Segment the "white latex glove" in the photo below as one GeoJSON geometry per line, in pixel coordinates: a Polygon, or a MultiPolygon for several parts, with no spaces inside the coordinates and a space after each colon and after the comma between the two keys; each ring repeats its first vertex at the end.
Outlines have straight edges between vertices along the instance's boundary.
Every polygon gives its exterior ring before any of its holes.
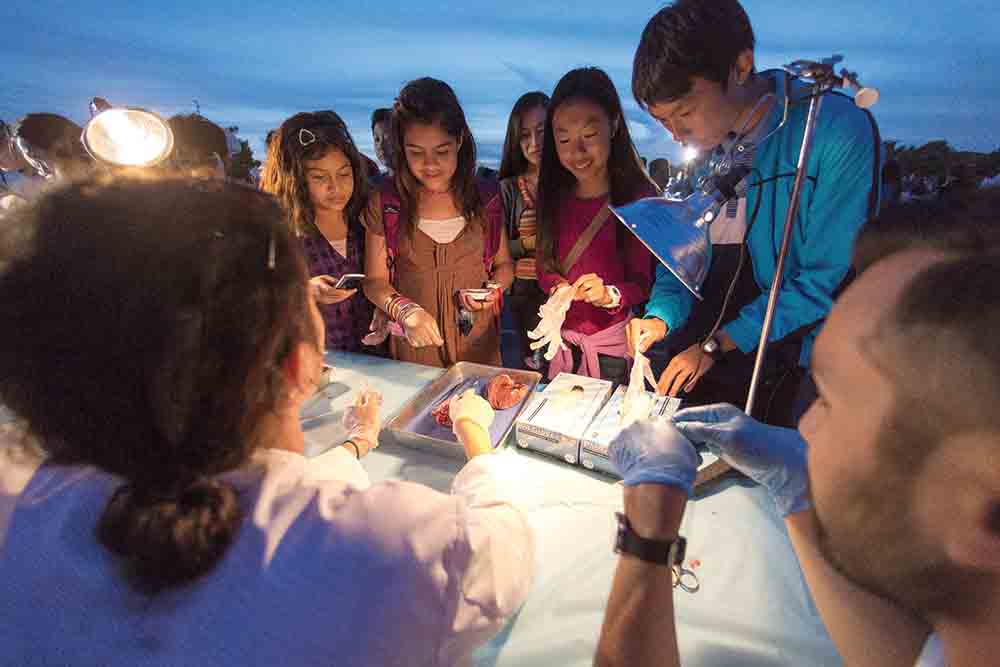
{"type": "Polygon", "coordinates": [[[572,304],[576,289],[571,285],[567,284],[560,287],[553,292],[545,304],[540,307],[539,312],[541,319],[537,327],[527,333],[533,341],[529,347],[534,350],[547,346],[545,357],[546,361],[551,361],[561,349],[567,349],[562,340],[561,331],[567,312],[572,304]]]}
{"type": "Polygon", "coordinates": [[[635,343],[633,366],[630,373],[629,382],[622,404],[622,425],[627,426],[633,422],[647,419],[652,407],[652,400],[646,390],[645,384],[647,379],[652,387],[656,387],[657,382],[652,370],[649,359],[640,351],[646,335],[644,333],[635,343]]]}
{"type": "Polygon", "coordinates": [[[373,390],[363,389],[358,392],[354,404],[348,407],[343,416],[343,424],[348,433],[347,440],[353,441],[360,446],[367,446],[368,450],[376,448],[378,444],[378,434],[380,430],[380,422],[379,415],[382,402],[382,397],[380,393],[373,390]]]}
{"type": "Polygon", "coordinates": [[[453,432],[460,420],[470,420],[488,432],[495,418],[495,412],[491,405],[473,389],[469,389],[464,392],[452,397],[449,404],[449,415],[453,424],[453,432]]]}

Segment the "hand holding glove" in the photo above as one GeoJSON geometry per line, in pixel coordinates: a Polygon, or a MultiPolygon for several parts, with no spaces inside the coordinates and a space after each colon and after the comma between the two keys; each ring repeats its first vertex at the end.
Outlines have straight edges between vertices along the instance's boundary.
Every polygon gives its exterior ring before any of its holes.
{"type": "Polygon", "coordinates": [[[657,484],[673,486],[690,495],[700,458],[692,444],[669,420],[635,421],[620,432],[610,445],[609,454],[611,460],[626,486],[633,486],[641,484],[657,484]]]}
{"type": "Polygon", "coordinates": [[[751,418],[734,406],[725,403],[681,410],[673,418],[677,428],[692,442],[703,444],[713,453],[756,482],[769,490],[782,517],[810,508],[811,504],[809,493],[806,460],[806,443],[796,430],[765,425],[751,418]]]}

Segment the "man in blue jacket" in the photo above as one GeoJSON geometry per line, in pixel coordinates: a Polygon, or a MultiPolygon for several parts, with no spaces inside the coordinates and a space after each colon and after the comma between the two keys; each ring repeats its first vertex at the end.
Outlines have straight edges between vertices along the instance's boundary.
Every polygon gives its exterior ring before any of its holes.
{"type": "MultiPolygon", "coordinates": [[[[745,196],[729,204],[709,229],[714,253],[700,302],[663,266],[658,266],[656,280],[644,317],[629,322],[629,343],[649,352],[659,377],[658,392],[673,396],[684,395],[690,403],[729,402],[739,404],[745,401],[789,205],[809,102],[809,87],[779,71],[756,72],[754,55],[755,37],[748,17],[738,0],[677,0],[657,13],[647,24],[634,59],[632,87],[636,101],[669,131],[675,140],[702,153],[730,151],[738,142],[751,147],[735,160],[751,168],[745,196]],[[785,127],[768,136],[781,122],[787,99],[789,112],[785,127]]],[[[759,417],[775,421],[791,421],[791,403],[807,365],[816,331],[828,313],[837,290],[849,275],[852,243],[865,221],[877,212],[880,180],[880,137],[874,119],[846,96],[829,92],[823,102],[770,339],[759,417]]]]}

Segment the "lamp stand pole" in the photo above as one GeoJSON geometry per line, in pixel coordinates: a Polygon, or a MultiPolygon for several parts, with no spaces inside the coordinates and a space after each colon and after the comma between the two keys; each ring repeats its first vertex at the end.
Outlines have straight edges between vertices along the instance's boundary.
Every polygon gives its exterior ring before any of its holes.
{"type": "MultiPolygon", "coordinates": [[[[785,222],[781,246],[772,283],[770,287],[769,297],[754,366],[745,409],[747,415],[752,416],[773,323],[775,310],[778,302],[786,260],[798,213],[802,189],[807,177],[807,165],[811,153],[815,128],[826,90],[820,85],[814,85],[812,91],[812,96],[805,126],[791,198],[785,222]]],[[[732,466],[720,459],[699,472],[695,482],[695,487],[715,479],[730,471],[732,466]]]]}
{"type": "Polygon", "coordinates": [[[782,283],[786,260],[798,213],[802,189],[807,176],[807,165],[811,152],[815,127],[822,104],[823,98],[821,90],[814,90],[808,113],[790,202],[785,222],[781,246],[774,275],[770,289],[768,301],[744,413],[751,416],[769,343],[769,338],[773,325],[774,316],[782,283]]]}

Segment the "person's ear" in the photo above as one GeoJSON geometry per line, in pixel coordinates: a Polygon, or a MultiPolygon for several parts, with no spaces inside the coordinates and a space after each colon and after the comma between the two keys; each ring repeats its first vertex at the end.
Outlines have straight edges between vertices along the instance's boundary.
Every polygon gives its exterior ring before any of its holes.
{"type": "Polygon", "coordinates": [[[321,365],[316,362],[317,353],[315,346],[303,341],[295,344],[282,363],[281,369],[290,395],[305,398],[311,395],[318,384],[319,379],[318,375],[321,365]]]}
{"type": "Polygon", "coordinates": [[[755,63],[753,49],[746,49],[739,54],[733,67],[732,72],[736,84],[741,86],[748,83],[753,74],[755,63]]]}
{"type": "Polygon", "coordinates": [[[1000,575],[1000,470],[995,466],[983,466],[981,462],[991,460],[997,445],[998,435],[978,433],[962,436],[962,446],[946,443],[938,446],[961,452],[961,459],[952,461],[951,469],[940,477],[953,490],[948,502],[948,524],[942,526],[940,538],[950,559],[961,567],[1000,575]]]}

